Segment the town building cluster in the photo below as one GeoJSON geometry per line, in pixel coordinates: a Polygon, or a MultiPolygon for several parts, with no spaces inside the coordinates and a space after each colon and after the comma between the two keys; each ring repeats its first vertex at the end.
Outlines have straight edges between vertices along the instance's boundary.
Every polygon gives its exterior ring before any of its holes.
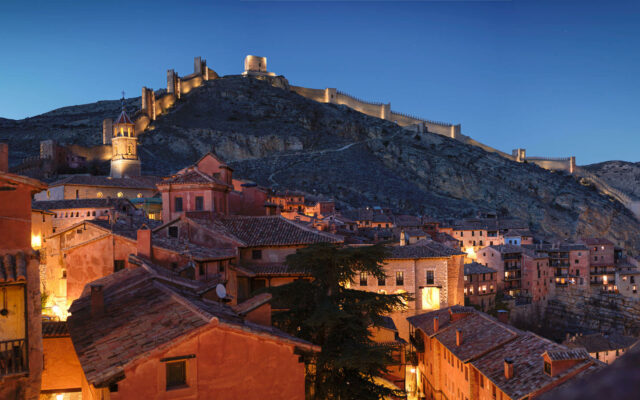
{"type": "MultiPolygon", "coordinates": [[[[235,177],[233,169],[212,151],[169,177],[142,176],[137,151],[138,128],[123,108],[116,121],[105,124],[104,142],[112,147],[110,176],[69,175],[49,184],[8,172],[7,145],[0,144],[0,313],[0,398],[102,399],[157,398],[198,398],[214,391],[219,398],[304,398],[307,355],[320,351],[320,347],[287,334],[271,325],[271,297],[264,289],[311,277],[309,270],[288,266],[286,257],[312,244],[331,243],[347,246],[368,246],[379,242],[387,246],[383,278],[361,273],[347,287],[384,294],[409,293],[406,309],[387,315],[382,326],[371,327],[372,339],[394,346],[396,357],[381,380],[408,393],[409,398],[506,399],[532,398],[571,380],[599,370],[633,344],[628,338],[597,341],[589,336],[575,336],[561,345],[509,325],[509,312],[521,307],[543,305],[569,287],[639,298],[637,288],[638,262],[605,238],[587,238],[571,243],[534,234],[523,220],[492,214],[460,220],[437,220],[428,216],[403,215],[378,206],[355,209],[340,208],[332,198],[290,190],[274,191],[235,177]]],[[[257,57],[246,59],[247,76],[267,77],[266,60],[257,57]]],[[[170,92],[178,98],[190,88],[174,73],[170,92]]],[[[155,97],[146,96],[147,118],[155,118],[155,97]]],[[[200,77],[214,73],[199,60],[200,77]]]]}

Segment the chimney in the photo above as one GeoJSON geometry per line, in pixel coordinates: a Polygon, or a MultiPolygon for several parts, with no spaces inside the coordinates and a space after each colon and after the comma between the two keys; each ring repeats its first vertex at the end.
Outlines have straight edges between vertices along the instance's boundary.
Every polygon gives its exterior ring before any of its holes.
{"type": "Polygon", "coordinates": [[[91,297],[91,315],[94,317],[101,317],[104,313],[104,304],[103,285],[91,285],[91,291],[90,295],[91,297]]]}
{"type": "Polygon", "coordinates": [[[437,333],[439,328],[439,317],[434,317],[433,322],[433,329],[434,333],[437,333]]]}
{"type": "Polygon", "coordinates": [[[498,316],[497,317],[498,321],[499,321],[505,324],[509,324],[509,312],[506,310],[498,310],[497,312],[498,316]]]}
{"type": "Polygon", "coordinates": [[[152,258],[152,233],[150,229],[145,226],[138,230],[137,231],[137,256],[145,258],[151,260],[152,258]]]}
{"type": "Polygon", "coordinates": [[[504,373],[505,377],[507,380],[513,378],[514,374],[514,369],[513,360],[509,358],[505,358],[504,361],[504,373]]]}
{"type": "Polygon", "coordinates": [[[457,329],[456,332],[456,346],[458,346],[458,347],[462,345],[463,337],[462,331],[459,329],[457,329]]]}
{"type": "Polygon", "coordinates": [[[8,143],[0,143],[0,172],[8,172],[9,170],[9,161],[8,163],[9,150],[8,143]]]}

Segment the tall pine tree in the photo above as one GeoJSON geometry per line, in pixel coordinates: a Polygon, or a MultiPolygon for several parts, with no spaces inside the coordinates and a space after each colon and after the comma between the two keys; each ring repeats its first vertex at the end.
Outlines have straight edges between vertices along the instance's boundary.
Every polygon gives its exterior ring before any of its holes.
{"type": "Polygon", "coordinates": [[[332,244],[319,244],[298,250],[287,258],[287,264],[293,268],[308,270],[313,279],[297,281],[271,289],[276,303],[285,310],[274,314],[274,324],[293,335],[321,346],[323,351],[313,356],[313,368],[308,369],[308,383],[316,399],[380,399],[386,396],[403,396],[404,392],[391,389],[376,382],[375,378],[384,375],[387,366],[393,363],[393,347],[371,341],[369,326],[382,326],[382,316],[392,311],[404,308],[408,296],[404,294],[382,294],[349,289],[346,284],[355,280],[362,271],[375,279],[385,277],[382,263],[388,251],[384,246],[350,247],[332,244]]]}

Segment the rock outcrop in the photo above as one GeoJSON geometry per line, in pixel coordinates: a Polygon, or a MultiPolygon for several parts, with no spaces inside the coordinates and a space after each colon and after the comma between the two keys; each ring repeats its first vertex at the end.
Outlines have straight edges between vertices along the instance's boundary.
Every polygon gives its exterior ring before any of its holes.
{"type": "MultiPolygon", "coordinates": [[[[286,82],[280,77],[274,82],[234,76],[211,80],[186,95],[166,114],[160,116],[141,137],[139,150],[144,172],[151,174],[168,174],[192,163],[212,148],[235,168],[237,176],[253,180],[265,186],[300,190],[335,197],[342,206],[380,205],[408,213],[423,213],[442,218],[471,216],[480,211],[502,211],[530,222],[531,228],[543,234],[573,239],[584,236],[604,236],[629,249],[640,249],[640,224],[633,214],[616,200],[601,194],[592,186],[572,176],[548,171],[531,164],[514,162],[494,153],[435,134],[416,134],[391,122],[364,115],[344,106],[318,103],[286,90],[286,82]]],[[[115,101],[65,108],[22,121],[0,120],[0,139],[10,140],[13,155],[23,156],[36,155],[39,140],[51,138],[61,142],[89,145],[101,143],[101,119],[115,116],[120,103],[115,101]]],[[[139,104],[139,99],[128,99],[128,105],[139,104]]]]}
{"type": "Polygon", "coordinates": [[[608,161],[600,163],[588,165],[583,168],[594,174],[611,186],[625,193],[635,199],[640,201],[640,163],[636,163],[621,161],[608,161]]]}

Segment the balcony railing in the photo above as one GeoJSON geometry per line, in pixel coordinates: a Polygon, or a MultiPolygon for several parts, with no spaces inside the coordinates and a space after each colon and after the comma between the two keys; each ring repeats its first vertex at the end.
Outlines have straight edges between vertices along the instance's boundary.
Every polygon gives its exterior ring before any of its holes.
{"type": "Polygon", "coordinates": [[[24,373],[28,371],[27,367],[26,348],[25,340],[23,339],[16,340],[0,341],[0,376],[24,373]]]}

